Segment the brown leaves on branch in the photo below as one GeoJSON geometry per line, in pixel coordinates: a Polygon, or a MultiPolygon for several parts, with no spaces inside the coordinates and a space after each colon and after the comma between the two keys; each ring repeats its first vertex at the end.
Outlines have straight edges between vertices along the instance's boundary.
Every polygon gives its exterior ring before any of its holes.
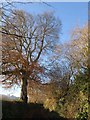
{"type": "MultiPolygon", "coordinates": [[[[40,57],[41,57],[43,52],[48,50],[48,48],[52,49],[52,46],[56,45],[53,43],[57,41],[55,40],[58,40],[59,32],[61,24],[59,20],[55,18],[55,16],[51,13],[44,13],[40,15],[34,16],[30,14],[20,10],[14,10],[8,15],[6,15],[3,11],[2,16],[2,31],[0,31],[2,34],[2,74],[10,78],[9,79],[11,82],[11,77],[12,75],[12,79],[17,79],[17,81],[21,79],[22,79],[23,72],[24,73],[26,73],[27,77],[27,79],[30,79],[32,75],[32,80],[33,78],[33,77],[38,75],[38,74],[43,72],[43,70],[39,62],[40,57]]],[[[4,82],[6,81],[8,80],[4,80],[4,82]]]]}

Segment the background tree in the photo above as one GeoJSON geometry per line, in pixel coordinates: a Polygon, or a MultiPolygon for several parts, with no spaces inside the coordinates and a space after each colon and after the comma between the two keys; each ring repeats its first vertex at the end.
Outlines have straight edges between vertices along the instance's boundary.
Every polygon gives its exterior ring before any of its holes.
{"type": "Polygon", "coordinates": [[[57,104],[56,111],[61,115],[68,118],[76,118],[80,120],[84,119],[87,120],[88,116],[88,85],[89,81],[88,66],[88,32],[87,25],[86,25],[81,28],[77,27],[79,28],[74,29],[74,30],[71,35],[71,40],[69,43],[65,44],[64,48],[62,49],[63,51],[60,58],[51,68],[48,73],[48,75],[52,83],[56,86],[53,90],[54,91],[53,94],[54,96],[54,92],[57,96],[56,97],[57,104]]]}
{"type": "Polygon", "coordinates": [[[42,68],[40,64],[41,55],[45,54],[46,52],[47,51],[54,50],[56,44],[59,37],[60,27],[61,27],[61,23],[52,13],[46,12],[45,13],[34,16],[30,14],[20,10],[15,10],[11,12],[10,15],[6,15],[3,11],[2,16],[2,54],[2,74],[5,75],[5,79],[2,82],[6,84],[12,85],[16,83],[22,84],[21,87],[21,99],[25,102],[27,102],[27,86],[28,80],[33,79],[34,79],[33,76],[34,78],[37,72],[38,75],[38,72],[42,72],[42,68]]]}
{"type": "Polygon", "coordinates": [[[80,71],[82,70],[80,69],[86,70],[84,69],[88,69],[88,54],[89,56],[88,49],[88,26],[86,25],[85,24],[82,28],[78,27],[76,27],[73,31],[71,35],[71,41],[67,44],[66,44],[65,48],[67,48],[65,54],[66,60],[67,58],[69,62],[70,61],[71,66],[74,68],[74,72],[73,70],[74,74],[76,72],[76,73],[80,71]],[[76,71],[75,70],[76,68],[76,71]]]}
{"type": "Polygon", "coordinates": [[[86,25],[81,28],[80,27],[76,27],[73,31],[71,35],[71,41],[67,44],[65,46],[64,50],[64,54],[63,56],[65,60],[66,60],[69,67],[70,73],[71,84],[69,86],[69,90],[65,93],[67,93],[63,100],[64,103],[61,110],[63,114],[64,115],[68,117],[73,117],[73,116],[77,118],[78,119],[83,119],[87,120],[88,116],[88,85],[89,81],[88,66],[88,58],[89,54],[88,49],[88,26],[86,25]]]}

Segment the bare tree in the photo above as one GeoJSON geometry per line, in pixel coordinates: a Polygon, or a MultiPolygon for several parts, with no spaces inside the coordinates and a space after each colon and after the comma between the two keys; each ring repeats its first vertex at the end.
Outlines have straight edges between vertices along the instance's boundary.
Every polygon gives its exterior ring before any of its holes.
{"type": "Polygon", "coordinates": [[[38,16],[33,16],[33,15],[20,10],[14,10],[8,15],[3,12],[2,13],[2,32],[1,30],[2,34],[2,74],[5,75],[5,79],[1,81],[6,84],[12,85],[16,83],[22,84],[21,89],[21,99],[25,102],[27,103],[27,88],[28,80],[35,77],[36,73],[41,72],[42,72],[42,68],[41,68],[39,60],[43,53],[44,53],[44,57],[47,50],[49,51],[55,48],[55,44],[59,38],[59,34],[61,26],[61,22],[57,19],[55,17],[52,13],[46,12],[42,14],[36,15],[38,16]]]}

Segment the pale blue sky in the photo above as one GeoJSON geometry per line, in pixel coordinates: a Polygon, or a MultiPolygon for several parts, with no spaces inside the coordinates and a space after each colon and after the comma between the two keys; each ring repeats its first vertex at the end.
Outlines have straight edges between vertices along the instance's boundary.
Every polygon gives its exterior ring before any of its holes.
{"type": "Polygon", "coordinates": [[[69,40],[70,32],[76,25],[80,25],[81,26],[85,24],[87,21],[88,23],[88,2],[52,2],[51,4],[51,2],[47,4],[51,5],[49,6],[43,3],[38,3],[24,4],[20,5],[22,4],[16,4],[16,7],[20,9],[22,9],[33,14],[36,14],[41,13],[45,11],[54,11],[56,17],[57,17],[61,20],[62,24],[62,33],[63,33],[61,37],[61,41],[63,42],[69,40]]]}
{"type": "MultiPolygon", "coordinates": [[[[55,16],[59,18],[61,20],[62,24],[62,32],[63,34],[61,36],[61,40],[60,38],[61,42],[63,42],[68,41],[70,38],[70,31],[77,25],[83,26],[84,24],[88,22],[88,2],[65,2],[67,3],[63,2],[58,2],[54,3],[55,2],[51,3],[47,3],[53,7],[49,7],[48,5],[42,3],[38,3],[24,4],[16,4],[16,6],[18,9],[22,9],[33,14],[33,15],[36,14],[41,13],[45,11],[53,11],[55,12],[55,16]]],[[[14,91],[13,95],[19,96],[20,94],[20,88],[18,89],[17,87],[16,91],[14,91]]],[[[2,89],[2,91],[0,91],[0,95],[1,93],[5,94],[9,94],[11,92],[12,94],[12,91],[8,90],[10,91],[6,90],[6,91],[2,89]]]]}

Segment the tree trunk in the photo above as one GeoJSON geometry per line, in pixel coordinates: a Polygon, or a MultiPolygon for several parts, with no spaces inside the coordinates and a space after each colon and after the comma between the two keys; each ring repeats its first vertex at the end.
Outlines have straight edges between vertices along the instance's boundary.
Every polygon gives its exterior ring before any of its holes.
{"type": "Polygon", "coordinates": [[[27,94],[27,77],[24,72],[23,75],[21,86],[21,98],[25,104],[26,102],[27,104],[28,99],[27,94]]]}

